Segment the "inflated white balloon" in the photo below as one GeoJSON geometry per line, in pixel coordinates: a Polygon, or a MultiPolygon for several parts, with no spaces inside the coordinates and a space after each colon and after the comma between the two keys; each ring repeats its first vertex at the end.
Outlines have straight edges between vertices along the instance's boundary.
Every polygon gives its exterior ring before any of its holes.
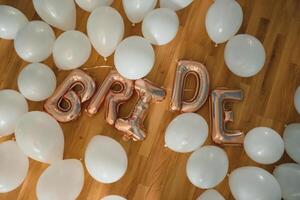
{"type": "Polygon", "coordinates": [[[119,143],[113,139],[107,136],[97,135],[92,138],[87,147],[85,153],[85,163],[88,173],[96,180],[103,183],[112,183],[117,181],[125,174],[127,167],[127,156],[125,151],[119,143]]]}
{"type": "Polygon", "coordinates": [[[61,160],[54,163],[47,168],[42,174],[39,178],[36,188],[36,193],[38,200],[75,200],[79,195],[83,187],[84,183],[84,169],[82,164],[79,160],[73,159],[69,159],[65,160],[61,160]]]}
{"type": "Polygon", "coordinates": [[[300,164],[300,123],[292,123],[294,124],[289,124],[285,129],[284,131],[283,138],[285,145],[285,149],[288,155],[295,161],[300,164]]]}
{"type": "Polygon", "coordinates": [[[118,195],[108,195],[110,196],[106,196],[102,198],[100,199],[102,200],[127,200],[123,197],[118,195]]]}
{"type": "Polygon", "coordinates": [[[24,153],[20,150],[15,141],[10,140],[0,143],[0,193],[4,193],[9,192],[15,189],[21,185],[25,178],[28,172],[29,166],[29,160],[24,153]]]}
{"type": "Polygon", "coordinates": [[[142,26],[142,30],[143,36],[153,44],[156,45],[163,45],[168,43],[175,38],[176,35],[178,31],[179,25],[179,20],[177,14],[173,11],[169,9],[165,8],[160,8],[153,10],[146,15],[143,21],[142,26]]]}
{"type": "Polygon", "coordinates": [[[295,93],[294,100],[294,104],[296,109],[299,114],[300,114],[300,87],[299,85],[295,93]]]}
{"type": "Polygon", "coordinates": [[[16,36],[19,30],[25,26],[28,22],[28,20],[27,18],[22,12],[15,8],[10,6],[4,5],[0,5],[0,38],[7,39],[14,39],[16,36]]]}
{"type": "Polygon", "coordinates": [[[225,198],[217,191],[213,189],[209,189],[211,190],[207,190],[200,195],[196,200],[225,200],[225,198]]]}
{"type": "Polygon", "coordinates": [[[273,174],[279,183],[281,188],[283,200],[299,200],[300,198],[300,166],[299,164],[291,163],[286,163],[278,166],[274,169],[273,174]]]}
{"type": "Polygon", "coordinates": [[[157,3],[157,0],[122,0],[123,5],[126,15],[128,18],[133,24],[141,22],[143,20],[147,13],[154,9],[157,3]]]}
{"type": "Polygon", "coordinates": [[[0,137],[3,136],[9,135],[14,133],[16,124],[19,118],[28,111],[28,105],[26,100],[25,99],[21,94],[14,90],[4,89],[6,90],[0,90],[0,137]]]}
{"type": "Polygon", "coordinates": [[[54,61],[56,65],[59,69],[65,70],[69,70],[78,68],[86,62],[90,56],[91,52],[91,45],[89,40],[87,36],[83,33],[79,31],[70,30],[65,32],[58,37],[55,42],[53,48],[53,55],[54,61]]]}
{"type": "Polygon", "coordinates": [[[215,1],[209,8],[206,14],[205,24],[207,32],[210,38],[217,44],[226,42],[228,40],[237,33],[242,23],[243,17],[243,12],[240,5],[236,1],[228,0],[223,0],[221,1],[215,1]]]}
{"type": "Polygon", "coordinates": [[[168,8],[175,11],[182,9],[186,7],[191,4],[193,0],[160,0],[160,7],[163,8],[168,8]]]}
{"type": "Polygon", "coordinates": [[[41,18],[46,22],[51,25],[64,31],[69,30],[75,29],[76,23],[76,9],[75,4],[73,0],[33,0],[33,4],[36,11],[41,18]]]}
{"type": "Polygon", "coordinates": [[[20,118],[16,126],[15,134],[16,140],[20,148],[26,155],[35,160],[46,163],[51,164],[57,161],[62,160],[63,156],[64,146],[64,137],[62,129],[58,123],[53,117],[48,114],[44,112],[37,111],[33,111],[25,114],[20,118]]]}
{"type": "Polygon", "coordinates": [[[123,19],[117,10],[111,7],[103,6],[105,7],[99,7],[94,10],[91,14],[88,19],[87,26],[87,32],[91,42],[93,46],[100,55],[106,58],[112,54],[115,50],[117,46],[122,39],[124,35],[124,24],[123,19]]]}
{"type": "Polygon", "coordinates": [[[114,55],[114,63],[117,70],[122,76],[128,79],[135,80],[142,78],[150,72],[153,67],[155,60],[155,54],[153,48],[149,42],[145,39],[139,36],[130,36],[122,41],[118,46],[114,55]]]}
{"type": "Polygon", "coordinates": [[[243,167],[233,170],[229,176],[229,184],[231,192],[233,196],[236,200],[252,200],[256,199],[263,200],[281,200],[281,191],[280,186],[274,176],[265,170],[257,167],[247,166],[248,167],[243,167]]]}
{"type": "Polygon", "coordinates": [[[225,62],[230,71],[236,75],[242,77],[250,77],[255,75],[262,69],[265,62],[265,51],[263,46],[259,40],[252,36],[247,34],[240,34],[231,38],[226,44],[224,54],[225,62]]]}
{"type": "Polygon", "coordinates": [[[246,135],[244,142],[244,148],[248,156],[253,160],[259,163],[264,164],[271,164],[277,162],[282,156],[284,152],[284,144],[283,140],[279,134],[277,132],[270,128],[264,127],[258,127],[249,131],[246,135]]]}
{"type": "Polygon", "coordinates": [[[53,94],[54,91],[56,87],[56,77],[54,73],[47,65],[40,63],[32,63],[28,65],[19,73],[18,78],[18,87],[21,93],[28,99],[34,101],[41,101],[46,99],[53,94]]]}
{"type": "Polygon", "coordinates": [[[192,153],[187,162],[186,171],[188,178],[192,184],[199,188],[206,189],[215,187],[217,185],[225,178],[228,171],[228,156],[224,150],[216,146],[204,146],[192,153]]]}
{"type": "Polygon", "coordinates": [[[86,11],[90,12],[94,11],[97,7],[104,6],[110,6],[113,2],[113,0],[75,0],[79,7],[86,11]]]}
{"type": "Polygon", "coordinates": [[[208,125],[205,119],[201,116],[195,113],[184,113],[179,115],[171,121],[166,130],[165,137],[165,142],[167,147],[176,152],[182,152],[180,153],[190,152],[194,151],[200,147],[204,144],[208,136],[208,125]]]}
{"type": "Polygon", "coordinates": [[[32,21],[26,24],[18,33],[14,41],[14,46],[17,53],[22,59],[28,62],[40,62],[46,59],[51,55],[53,46],[55,40],[55,36],[53,31],[51,27],[49,25],[42,21],[32,21]]]}

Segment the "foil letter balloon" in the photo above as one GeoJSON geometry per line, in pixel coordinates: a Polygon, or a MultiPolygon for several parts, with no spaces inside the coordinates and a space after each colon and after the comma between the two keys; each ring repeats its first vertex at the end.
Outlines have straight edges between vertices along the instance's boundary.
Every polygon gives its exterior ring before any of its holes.
{"type": "Polygon", "coordinates": [[[171,100],[170,108],[172,111],[193,112],[197,111],[205,102],[208,96],[209,88],[209,75],[204,65],[198,62],[182,60],[178,62],[176,71],[176,75],[173,88],[173,92],[171,100]],[[193,98],[187,101],[183,101],[183,92],[185,84],[186,78],[190,75],[194,75],[196,79],[196,90],[193,98]]]}
{"type": "Polygon", "coordinates": [[[75,119],[80,116],[81,108],[81,103],[85,102],[91,98],[95,91],[95,83],[93,79],[89,75],[84,72],[77,69],[72,71],[57,89],[53,95],[48,99],[44,105],[45,110],[54,117],[57,121],[64,122],[68,122],[75,119]]]}
{"type": "Polygon", "coordinates": [[[154,85],[150,82],[147,80],[140,79],[136,81],[135,82],[135,89],[137,92],[139,96],[138,100],[131,115],[128,119],[120,119],[122,118],[117,119],[116,123],[115,124],[116,129],[123,132],[123,140],[127,140],[131,139],[135,141],[141,141],[145,139],[146,135],[146,133],[143,127],[143,122],[150,104],[150,103],[154,102],[158,102],[162,101],[165,97],[166,95],[165,90],[154,85]]]}
{"type": "Polygon", "coordinates": [[[243,144],[244,139],[244,135],[245,136],[243,132],[239,130],[229,130],[225,127],[227,122],[232,122],[233,120],[233,112],[225,107],[226,102],[229,101],[233,101],[242,100],[243,98],[243,94],[242,90],[217,89],[212,91],[210,100],[211,116],[211,122],[212,138],[215,143],[222,144],[243,144]]]}
{"type": "Polygon", "coordinates": [[[120,105],[126,101],[132,96],[134,87],[133,85],[133,81],[123,78],[117,71],[113,70],[108,75],[101,86],[91,100],[91,101],[87,109],[87,112],[91,115],[95,114],[99,109],[101,105],[105,98],[106,117],[106,121],[111,125],[112,125],[116,122],[118,110],[120,105]],[[122,88],[118,91],[115,91],[111,88],[116,84],[117,84],[122,88]]]}

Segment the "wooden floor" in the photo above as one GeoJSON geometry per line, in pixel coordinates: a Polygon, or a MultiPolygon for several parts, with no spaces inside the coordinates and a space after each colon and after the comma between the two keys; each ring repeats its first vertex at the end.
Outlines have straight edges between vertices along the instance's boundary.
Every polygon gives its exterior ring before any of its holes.
{"type": "MultiPolygon", "coordinates": [[[[90,175],[85,170],[85,185],[78,199],[98,200],[105,195],[114,194],[122,195],[129,200],[190,200],[195,199],[203,192],[191,184],[187,179],[185,171],[186,162],[190,154],[182,154],[176,153],[164,147],[164,132],[168,124],[178,113],[171,113],[168,109],[172,88],[176,63],[177,59],[188,59],[203,62],[207,67],[211,80],[211,90],[217,87],[240,88],[244,90],[245,94],[244,101],[234,104],[235,122],[230,126],[247,131],[258,126],[265,126],[272,127],[282,135],[284,125],[293,122],[300,122],[300,115],[296,113],[293,103],[293,97],[296,88],[300,83],[300,0],[238,0],[243,9],[244,17],[243,23],[239,33],[247,33],[256,36],[264,45],[267,57],[263,70],[253,78],[240,78],[232,74],[225,65],[223,57],[224,51],[224,44],[215,47],[209,38],[205,30],[205,13],[214,0],[194,0],[193,4],[178,13],[180,21],[180,28],[175,40],[164,46],[155,46],[156,58],[155,67],[146,78],[167,89],[167,97],[165,101],[151,106],[145,125],[148,130],[148,136],[144,142],[123,142],[119,133],[112,127],[105,123],[103,107],[96,116],[90,117],[85,113],[77,120],[73,122],[62,124],[65,137],[65,146],[64,159],[73,158],[82,159],[87,145],[91,138],[98,134],[110,136],[119,141],[126,150],[129,160],[128,170],[121,180],[113,184],[102,184],[92,179],[90,175]]],[[[13,41],[0,40],[0,89],[9,88],[17,89],[16,79],[19,72],[27,64],[18,57],[13,48],[13,41]]],[[[35,189],[38,178],[48,165],[30,160],[30,171],[22,186],[10,193],[0,194],[0,200],[29,200],[36,199],[35,189]]],[[[242,147],[224,147],[229,156],[230,164],[230,171],[241,166],[252,165],[260,166],[248,158],[242,147]]],[[[0,0],[0,4],[7,4],[18,8],[31,20],[40,19],[33,9],[32,0],[0,0]]],[[[135,35],[141,35],[141,28],[140,23],[133,28],[125,15],[120,0],[115,0],[113,6],[120,11],[126,24],[125,31],[126,36],[135,35]]],[[[112,55],[106,63],[94,50],[89,60],[82,68],[89,68],[99,65],[108,65],[113,66],[113,59],[112,55]]],[[[85,69],[100,85],[111,68],[99,68],[97,69],[85,69]]],[[[77,8],[77,29],[86,33],[86,23],[89,13],[77,8]]],[[[228,186],[228,178],[215,188],[228,200],[233,199],[228,186]]],[[[69,72],[60,71],[54,66],[52,57],[44,61],[54,70],[59,84],[69,72]]],[[[125,116],[132,110],[136,97],[122,107],[122,116],[125,116]]],[[[208,102],[197,112],[209,120],[209,113],[208,102]]],[[[270,171],[279,163],[291,161],[286,154],[277,164],[262,167],[270,171]]],[[[42,110],[43,102],[39,103],[29,102],[31,110],[42,110]]],[[[194,81],[190,80],[185,93],[186,97],[190,96],[194,81]]],[[[212,144],[210,137],[205,144],[212,144]]],[[[62,31],[55,30],[58,36],[62,31]]],[[[1,138],[2,141],[11,137],[1,138]]]]}

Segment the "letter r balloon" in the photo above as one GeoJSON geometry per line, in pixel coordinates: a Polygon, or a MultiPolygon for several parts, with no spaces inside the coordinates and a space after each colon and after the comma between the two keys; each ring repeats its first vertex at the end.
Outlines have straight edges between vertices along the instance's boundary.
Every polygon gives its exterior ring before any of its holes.
{"type": "Polygon", "coordinates": [[[114,124],[117,118],[118,111],[121,104],[126,102],[132,95],[133,94],[134,86],[133,81],[131,80],[126,79],[120,75],[117,71],[113,70],[112,70],[105,79],[103,83],[99,88],[96,93],[91,100],[91,101],[87,109],[87,112],[91,115],[95,114],[99,109],[103,101],[105,100],[106,116],[106,120],[110,125],[114,124]],[[113,91],[112,86],[116,84],[117,84],[121,87],[119,91],[113,91]]]}

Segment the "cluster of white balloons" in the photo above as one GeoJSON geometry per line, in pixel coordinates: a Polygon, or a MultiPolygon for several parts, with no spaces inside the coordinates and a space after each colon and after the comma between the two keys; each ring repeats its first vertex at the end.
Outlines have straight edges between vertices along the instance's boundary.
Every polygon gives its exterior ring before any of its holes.
{"type": "MultiPolygon", "coordinates": [[[[167,127],[165,134],[165,142],[167,147],[176,152],[184,153],[193,152],[190,156],[187,162],[186,169],[187,177],[193,185],[202,189],[209,189],[199,196],[197,200],[224,200],[221,194],[215,190],[210,189],[218,185],[227,176],[229,165],[228,157],[224,150],[215,146],[202,146],[205,142],[208,136],[208,126],[204,118],[195,113],[184,113],[174,118],[167,127]]],[[[262,199],[267,200],[279,200],[283,197],[288,200],[300,198],[300,164],[282,164],[274,170],[274,176],[265,170],[261,168],[249,166],[236,169],[229,174],[229,183],[231,191],[235,199],[240,200],[262,199]]],[[[253,160],[261,164],[272,164],[278,161],[282,157],[285,148],[289,156],[297,162],[300,163],[300,124],[289,124],[285,129],[283,139],[277,132],[270,128],[266,127],[258,127],[249,131],[245,137],[244,146],[247,155],[253,160]]]]}
{"type": "Polygon", "coordinates": [[[35,9],[38,14],[45,22],[39,20],[28,22],[26,16],[18,10],[9,6],[0,6],[0,37],[6,39],[14,39],[14,46],[17,53],[22,59],[33,64],[25,68],[19,76],[18,81],[19,90],[26,98],[32,101],[42,101],[49,97],[53,92],[55,87],[53,73],[49,67],[43,64],[38,64],[46,59],[52,54],[56,66],[62,70],[70,70],[78,68],[86,63],[91,54],[91,44],[95,49],[105,60],[115,52],[114,59],[115,66],[119,73],[126,78],[135,80],[142,78],[148,74],[154,66],[155,60],[155,55],[154,50],[151,44],[158,45],[163,45],[168,43],[175,38],[179,28],[179,20],[175,11],[184,8],[190,4],[193,0],[164,0],[159,3],[162,8],[155,9],[158,0],[123,0],[122,3],[126,14],[129,20],[134,24],[143,21],[142,26],[142,31],[144,38],[139,36],[131,36],[123,40],[124,34],[124,24],[123,19],[119,12],[110,6],[114,0],[76,0],[76,3],[83,9],[91,13],[88,19],[87,26],[87,35],[81,32],[74,30],[76,27],[76,6],[74,0],[67,0],[63,1],[59,0],[33,0],[33,4],[35,9]],[[65,31],[56,40],[54,32],[49,25],[65,31]],[[38,84],[35,83],[44,77],[47,81],[42,81],[38,84]],[[32,80],[30,77],[38,76],[32,80]],[[39,73],[34,70],[39,69],[39,73]]]}
{"type": "MultiPolygon", "coordinates": [[[[81,192],[84,182],[84,171],[82,163],[75,159],[63,160],[64,144],[64,137],[62,129],[55,119],[46,113],[38,111],[28,112],[26,98],[32,101],[42,101],[50,97],[56,87],[56,76],[47,65],[40,63],[53,54],[55,64],[59,69],[68,70],[78,68],[87,62],[93,46],[100,55],[106,58],[114,53],[114,61],[117,71],[126,78],[134,80],[146,76],[155,64],[155,53],[152,45],[164,45],[174,39],[179,29],[179,20],[175,12],[189,5],[193,0],[160,0],[160,8],[155,9],[158,0],[122,0],[125,13],[133,25],[142,22],[142,36],[130,36],[124,39],[124,22],[119,12],[110,6],[114,0],[75,0],[79,7],[91,13],[87,23],[87,34],[74,30],[76,26],[76,8],[74,0],[33,0],[34,7],[38,14],[45,22],[37,20],[29,22],[25,15],[13,7],[0,4],[0,38],[13,39],[16,52],[24,60],[30,63],[18,75],[18,88],[23,95],[13,90],[0,90],[0,136],[15,134],[16,141],[7,141],[0,144],[0,189],[0,193],[12,191],[23,182],[28,172],[29,164],[28,157],[41,162],[51,164],[39,178],[36,189],[37,199],[76,199],[81,192]],[[48,24],[65,31],[56,40],[54,32],[48,24]]],[[[259,164],[271,164],[277,162],[282,156],[285,150],[296,163],[288,163],[277,166],[272,174],[261,168],[249,166],[236,169],[229,174],[230,189],[235,199],[240,200],[262,199],[269,200],[283,199],[291,200],[300,199],[300,124],[290,124],[284,130],[283,140],[276,131],[266,127],[253,128],[246,136],[244,145],[247,155],[259,164]]],[[[186,113],[178,116],[167,127],[165,137],[166,146],[174,151],[183,153],[192,152],[187,162],[186,171],[188,179],[197,187],[207,190],[197,200],[224,200],[221,194],[212,188],[224,180],[229,168],[228,156],[224,150],[215,146],[203,146],[208,136],[208,125],[204,118],[194,113],[186,113]]],[[[233,73],[242,77],[249,77],[258,73],[263,67],[265,60],[265,51],[263,45],[255,37],[245,34],[236,35],[242,23],[243,13],[239,4],[234,0],[216,0],[209,9],[206,16],[206,29],[211,39],[217,44],[227,42],[224,55],[226,64],[233,73]]],[[[103,183],[112,183],[121,179],[127,170],[128,160],[125,149],[112,138],[98,135],[93,137],[87,146],[84,160],[88,173],[96,180],[103,183]]],[[[300,87],[298,87],[294,100],[296,109],[300,114],[300,87]]],[[[120,200],[125,198],[115,195],[103,197],[103,200],[120,200]]]]}
{"type": "MultiPolygon", "coordinates": [[[[80,161],[75,159],[63,160],[64,144],[64,137],[62,129],[56,120],[48,114],[44,112],[36,111],[27,112],[27,103],[23,96],[17,92],[12,90],[0,90],[0,113],[5,115],[5,109],[10,109],[10,113],[5,116],[0,116],[0,120],[5,122],[0,128],[1,136],[15,132],[16,141],[9,140],[0,144],[0,173],[1,177],[0,184],[0,193],[12,191],[22,184],[28,172],[29,162],[27,157],[40,162],[51,164],[40,177],[36,189],[36,194],[38,199],[45,200],[49,199],[66,200],[76,199],[83,187],[84,181],[84,170],[80,161]],[[5,117],[10,115],[10,118],[5,117]]],[[[112,183],[118,180],[124,175],[127,168],[127,154],[121,145],[112,138],[98,135],[93,137],[87,147],[85,155],[85,164],[90,175],[98,181],[104,183],[112,183]]]]}
{"type": "MultiPolygon", "coordinates": [[[[179,27],[179,21],[175,11],[188,6],[193,0],[162,0],[160,4],[162,8],[155,9],[158,0],[135,0],[131,1],[127,0],[122,1],[128,19],[134,24],[143,21],[142,30],[144,37],[136,36],[129,37],[122,41],[124,34],[124,22],[119,12],[110,6],[114,0],[75,0],[79,7],[91,13],[87,23],[87,34],[74,30],[76,26],[76,8],[74,0],[33,0],[34,8],[43,21],[38,20],[29,22],[25,15],[15,8],[0,4],[0,38],[7,39],[13,39],[16,52],[24,60],[30,63],[21,70],[17,80],[20,93],[13,90],[0,90],[0,136],[15,134],[16,141],[7,141],[0,144],[0,173],[1,177],[0,184],[0,192],[9,192],[18,187],[24,180],[28,172],[29,162],[28,157],[50,165],[39,178],[36,190],[37,198],[43,200],[52,199],[71,200],[77,198],[83,188],[84,180],[84,170],[80,161],[75,159],[63,160],[64,144],[64,136],[61,127],[53,117],[46,113],[38,111],[28,112],[28,106],[25,98],[32,101],[43,101],[53,94],[56,87],[56,77],[52,70],[47,65],[40,63],[52,55],[56,66],[62,70],[70,70],[78,68],[86,63],[91,53],[92,45],[100,55],[105,58],[111,55],[116,51],[114,58],[117,70],[125,77],[131,79],[138,79],[147,75],[151,70],[154,64],[155,56],[154,50],[151,44],[162,45],[169,43],[176,35],[179,27]],[[65,31],[56,39],[55,33],[49,25],[65,31]]],[[[128,159],[125,151],[119,143],[111,138],[104,136],[94,136],[88,145],[85,154],[85,164],[90,175],[99,182],[106,183],[113,183],[120,179],[126,172],[128,159]]],[[[115,195],[111,195],[102,199],[123,199],[125,198],[115,195]]]]}
{"type": "Polygon", "coordinates": [[[223,43],[228,41],[225,47],[224,58],[227,66],[231,72],[238,76],[243,77],[250,77],[255,75],[262,69],[265,62],[265,51],[263,46],[259,40],[252,36],[247,34],[239,34],[234,36],[238,31],[242,24],[243,18],[243,14],[241,6],[234,0],[221,0],[223,1],[216,0],[209,8],[206,15],[206,19],[205,23],[207,32],[209,36],[216,44],[223,43]]]}
{"type": "MultiPolygon", "coordinates": [[[[96,7],[83,1],[76,1],[80,7],[92,12],[88,19],[87,28],[88,35],[93,46],[100,55],[105,59],[114,53],[114,63],[117,70],[125,78],[134,80],[139,79],[147,75],[153,67],[155,62],[155,55],[154,50],[151,44],[158,45],[163,45],[168,43],[175,38],[179,28],[179,21],[177,15],[174,10],[172,5],[177,5],[176,0],[170,0],[164,1],[164,8],[160,8],[154,9],[157,3],[157,0],[147,0],[142,1],[138,0],[123,0],[122,2],[126,15],[133,25],[142,21],[142,31],[144,38],[139,36],[129,36],[122,41],[124,34],[124,23],[122,18],[118,11],[111,7],[109,7],[112,1],[103,2],[100,7],[96,7]]],[[[191,3],[184,0],[181,0],[177,2],[186,2],[176,9],[183,8],[191,3]]]]}
{"type": "MultiPolygon", "coordinates": [[[[227,42],[225,46],[224,57],[225,62],[230,71],[236,75],[242,77],[250,77],[256,75],[263,67],[266,57],[264,48],[260,41],[253,36],[246,34],[241,34],[235,35],[241,27],[243,17],[243,13],[239,4],[234,0],[217,0],[210,6],[206,15],[206,19],[205,23],[207,32],[210,38],[217,44],[227,42]]],[[[235,199],[240,200],[262,199],[271,200],[281,199],[281,195],[286,200],[300,199],[300,164],[282,164],[273,171],[276,179],[266,171],[260,168],[252,167],[244,167],[234,170],[229,177],[229,183],[231,191],[235,199]]],[[[278,161],[282,156],[285,150],[292,159],[299,163],[300,161],[300,124],[291,124],[286,127],[282,140],[280,135],[272,129],[265,127],[261,127],[255,128],[248,132],[245,138],[244,145],[246,154],[254,161],[261,164],[272,164],[278,161]]],[[[300,115],[300,85],[295,92],[294,103],[297,111],[300,115]]],[[[216,197],[210,196],[216,200],[216,197]]]]}
{"type": "MultiPolygon", "coordinates": [[[[100,55],[105,59],[114,53],[116,49],[114,60],[115,65],[120,74],[126,78],[135,80],[144,77],[150,72],[154,65],[155,61],[155,54],[152,45],[163,45],[168,43],[175,38],[179,28],[179,20],[176,11],[189,5],[193,0],[160,0],[160,8],[155,9],[158,0],[123,0],[122,3],[127,17],[133,24],[142,22],[142,31],[144,38],[140,37],[129,37],[122,41],[124,34],[124,24],[123,19],[117,10],[111,7],[113,0],[76,0],[76,3],[83,9],[91,13],[88,19],[87,26],[87,33],[88,37],[83,33],[74,30],[76,26],[76,8],[74,0],[67,0],[63,1],[59,0],[33,0],[34,7],[39,16],[45,21],[34,21],[28,22],[27,18],[18,10],[9,6],[0,6],[0,37],[7,39],[14,39],[14,45],[17,53],[24,61],[37,63],[41,62],[48,58],[52,53],[56,65],[59,69],[68,70],[78,68],[84,64],[90,56],[91,52],[91,44],[100,55]],[[53,30],[49,25],[57,28],[66,31],[56,39],[53,30]]],[[[51,91],[47,84],[42,82],[42,88],[51,91]]],[[[34,84],[25,76],[27,84],[34,84]]],[[[41,96],[36,99],[44,100],[41,96]]],[[[35,98],[29,98],[31,101],[35,98]]]]}
{"type": "MultiPolygon", "coordinates": [[[[176,152],[184,153],[193,152],[188,159],[186,166],[186,174],[191,183],[197,187],[204,189],[209,189],[214,187],[221,183],[226,176],[229,166],[228,156],[224,150],[216,146],[204,146],[208,136],[208,125],[205,119],[201,116],[195,113],[183,113],[174,118],[167,127],[165,134],[165,146],[176,152]]],[[[225,199],[216,190],[209,190],[197,199],[212,199],[216,200],[219,198],[220,200],[225,199]]]]}

